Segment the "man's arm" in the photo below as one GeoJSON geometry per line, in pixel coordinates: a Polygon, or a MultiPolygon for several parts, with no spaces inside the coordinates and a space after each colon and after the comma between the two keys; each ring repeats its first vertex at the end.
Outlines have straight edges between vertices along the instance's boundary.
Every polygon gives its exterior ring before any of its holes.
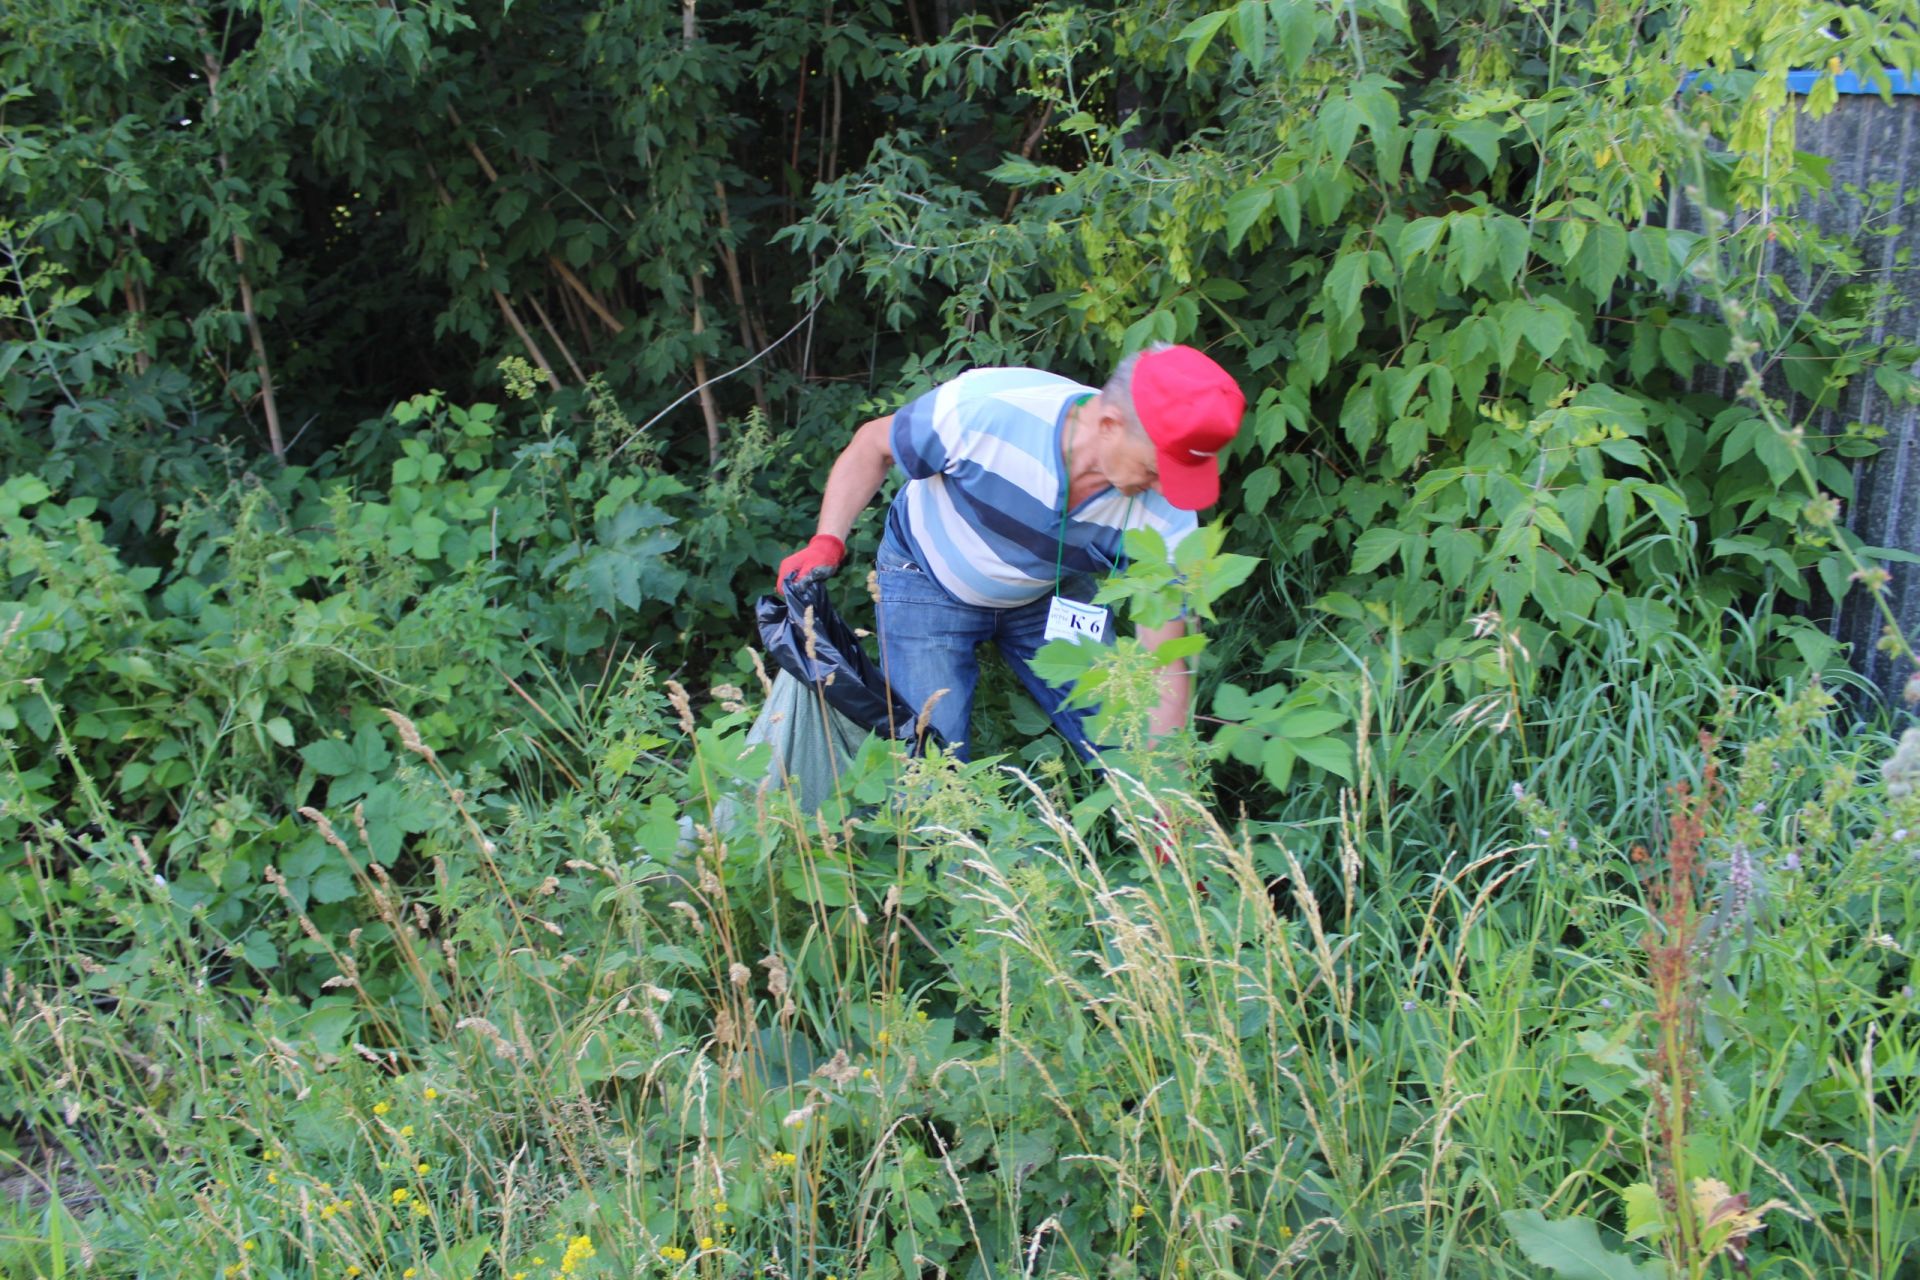
{"type": "Polygon", "coordinates": [[[892,414],[863,424],[835,461],[825,486],[816,533],[834,537],[844,543],[856,518],[874,498],[884,483],[893,461],[891,446],[892,414]]]}
{"type": "MultiPolygon", "coordinates": [[[[1160,699],[1150,718],[1150,733],[1156,740],[1186,728],[1191,698],[1191,677],[1186,658],[1162,667],[1158,673],[1160,699]]],[[[1158,627],[1139,629],[1138,638],[1149,652],[1157,652],[1160,646],[1185,634],[1186,628],[1184,621],[1176,620],[1158,627]]]]}

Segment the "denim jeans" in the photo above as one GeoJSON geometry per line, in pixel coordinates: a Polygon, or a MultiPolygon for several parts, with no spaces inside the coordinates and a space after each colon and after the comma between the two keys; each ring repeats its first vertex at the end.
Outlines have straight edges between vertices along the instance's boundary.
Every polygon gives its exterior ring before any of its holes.
{"type": "MultiPolygon", "coordinates": [[[[979,674],[978,645],[992,640],[1029,693],[1082,758],[1091,752],[1084,723],[1094,709],[1061,706],[1070,691],[1048,684],[1033,671],[1030,660],[1043,644],[1052,593],[1026,605],[1001,610],[959,602],[911,559],[893,530],[889,527],[877,555],[879,637],[883,670],[896,694],[921,711],[936,690],[949,691],[934,705],[929,721],[960,759],[969,759],[969,721],[979,674]]],[[[1066,594],[1085,599],[1090,582],[1066,583],[1066,594]]]]}

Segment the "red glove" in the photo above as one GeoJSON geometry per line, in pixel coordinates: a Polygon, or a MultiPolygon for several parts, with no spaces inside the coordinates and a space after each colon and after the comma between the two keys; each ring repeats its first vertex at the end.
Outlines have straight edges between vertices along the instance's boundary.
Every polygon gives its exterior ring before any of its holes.
{"type": "Polygon", "coordinates": [[[825,534],[816,534],[805,548],[785,558],[778,567],[775,586],[783,593],[790,579],[797,577],[803,582],[812,582],[831,575],[838,569],[845,557],[845,544],[840,538],[825,534]]]}

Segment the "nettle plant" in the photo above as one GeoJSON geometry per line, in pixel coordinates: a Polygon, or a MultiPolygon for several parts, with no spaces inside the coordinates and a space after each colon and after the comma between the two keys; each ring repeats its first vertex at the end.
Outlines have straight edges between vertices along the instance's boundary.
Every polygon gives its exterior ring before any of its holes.
{"type": "MultiPolygon", "coordinates": [[[[1777,13],[1724,2],[1599,11],[1583,6],[1358,3],[1334,10],[1291,0],[1124,6],[1098,20],[1051,8],[921,53],[927,84],[1001,102],[1002,163],[980,175],[926,161],[908,136],[881,140],[867,167],[822,190],[800,242],[821,251],[820,284],[859,279],[900,323],[944,306],[947,342],[921,366],[1014,361],[1097,371],[1151,340],[1199,343],[1242,378],[1252,409],[1230,451],[1225,544],[1266,562],[1205,680],[1215,715],[1238,723],[1268,781],[1285,786],[1299,764],[1336,773],[1347,752],[1311,743],[1406,669],[1433,673],[1434,696],[1461,708],[1492,695],[1537,696],[1572,652],[1613,629],[1683,633],[1757,680],[1830,667],[1840,656],[1811,621],[1769,604],[1846,594],[1868,556],[1830,517],[1851,495],[1850,461],[1875,449],[1874,424],[1816,425],[1855,378],[1906,396],[1911,346],[1882,336],[1894,293],[1866,269],[1861,248],[1800,217],[1801,197],[1826,187],[1825,163],[1792,147],[1795,111],[1830,111],[1842,70],[1885,92],[1884,67],[1911,65],[1920,47],[1894,15],[1835,5],[1777,13]],[[1812,94],[1788,98],[1786,70],[1819,69],[1812,94]],[[1703,391],[1709,374],[1732,365],[1733,397],[1703,391]],[[1729,638],[1729,610],[1751,614],[1729,638]]],[[[1868,243],[1901,222],[1903,194],[1858,191],[1868,243]]],[[[1421,788],[1449,780],[1422,766],[1395,782],[1421,788]]]]}

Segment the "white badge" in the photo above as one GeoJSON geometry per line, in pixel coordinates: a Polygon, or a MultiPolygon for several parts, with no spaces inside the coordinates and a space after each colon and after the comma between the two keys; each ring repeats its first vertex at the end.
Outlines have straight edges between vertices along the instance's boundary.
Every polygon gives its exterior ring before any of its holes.
{"type": "Polygon", "coordinates": [[[1046,640],[1088,638],[1105,643],[1110,612],[1106,607],[1073,601],[1056,596],[1051,600],[1048,618],[1044,634],[1046,640]]]}

